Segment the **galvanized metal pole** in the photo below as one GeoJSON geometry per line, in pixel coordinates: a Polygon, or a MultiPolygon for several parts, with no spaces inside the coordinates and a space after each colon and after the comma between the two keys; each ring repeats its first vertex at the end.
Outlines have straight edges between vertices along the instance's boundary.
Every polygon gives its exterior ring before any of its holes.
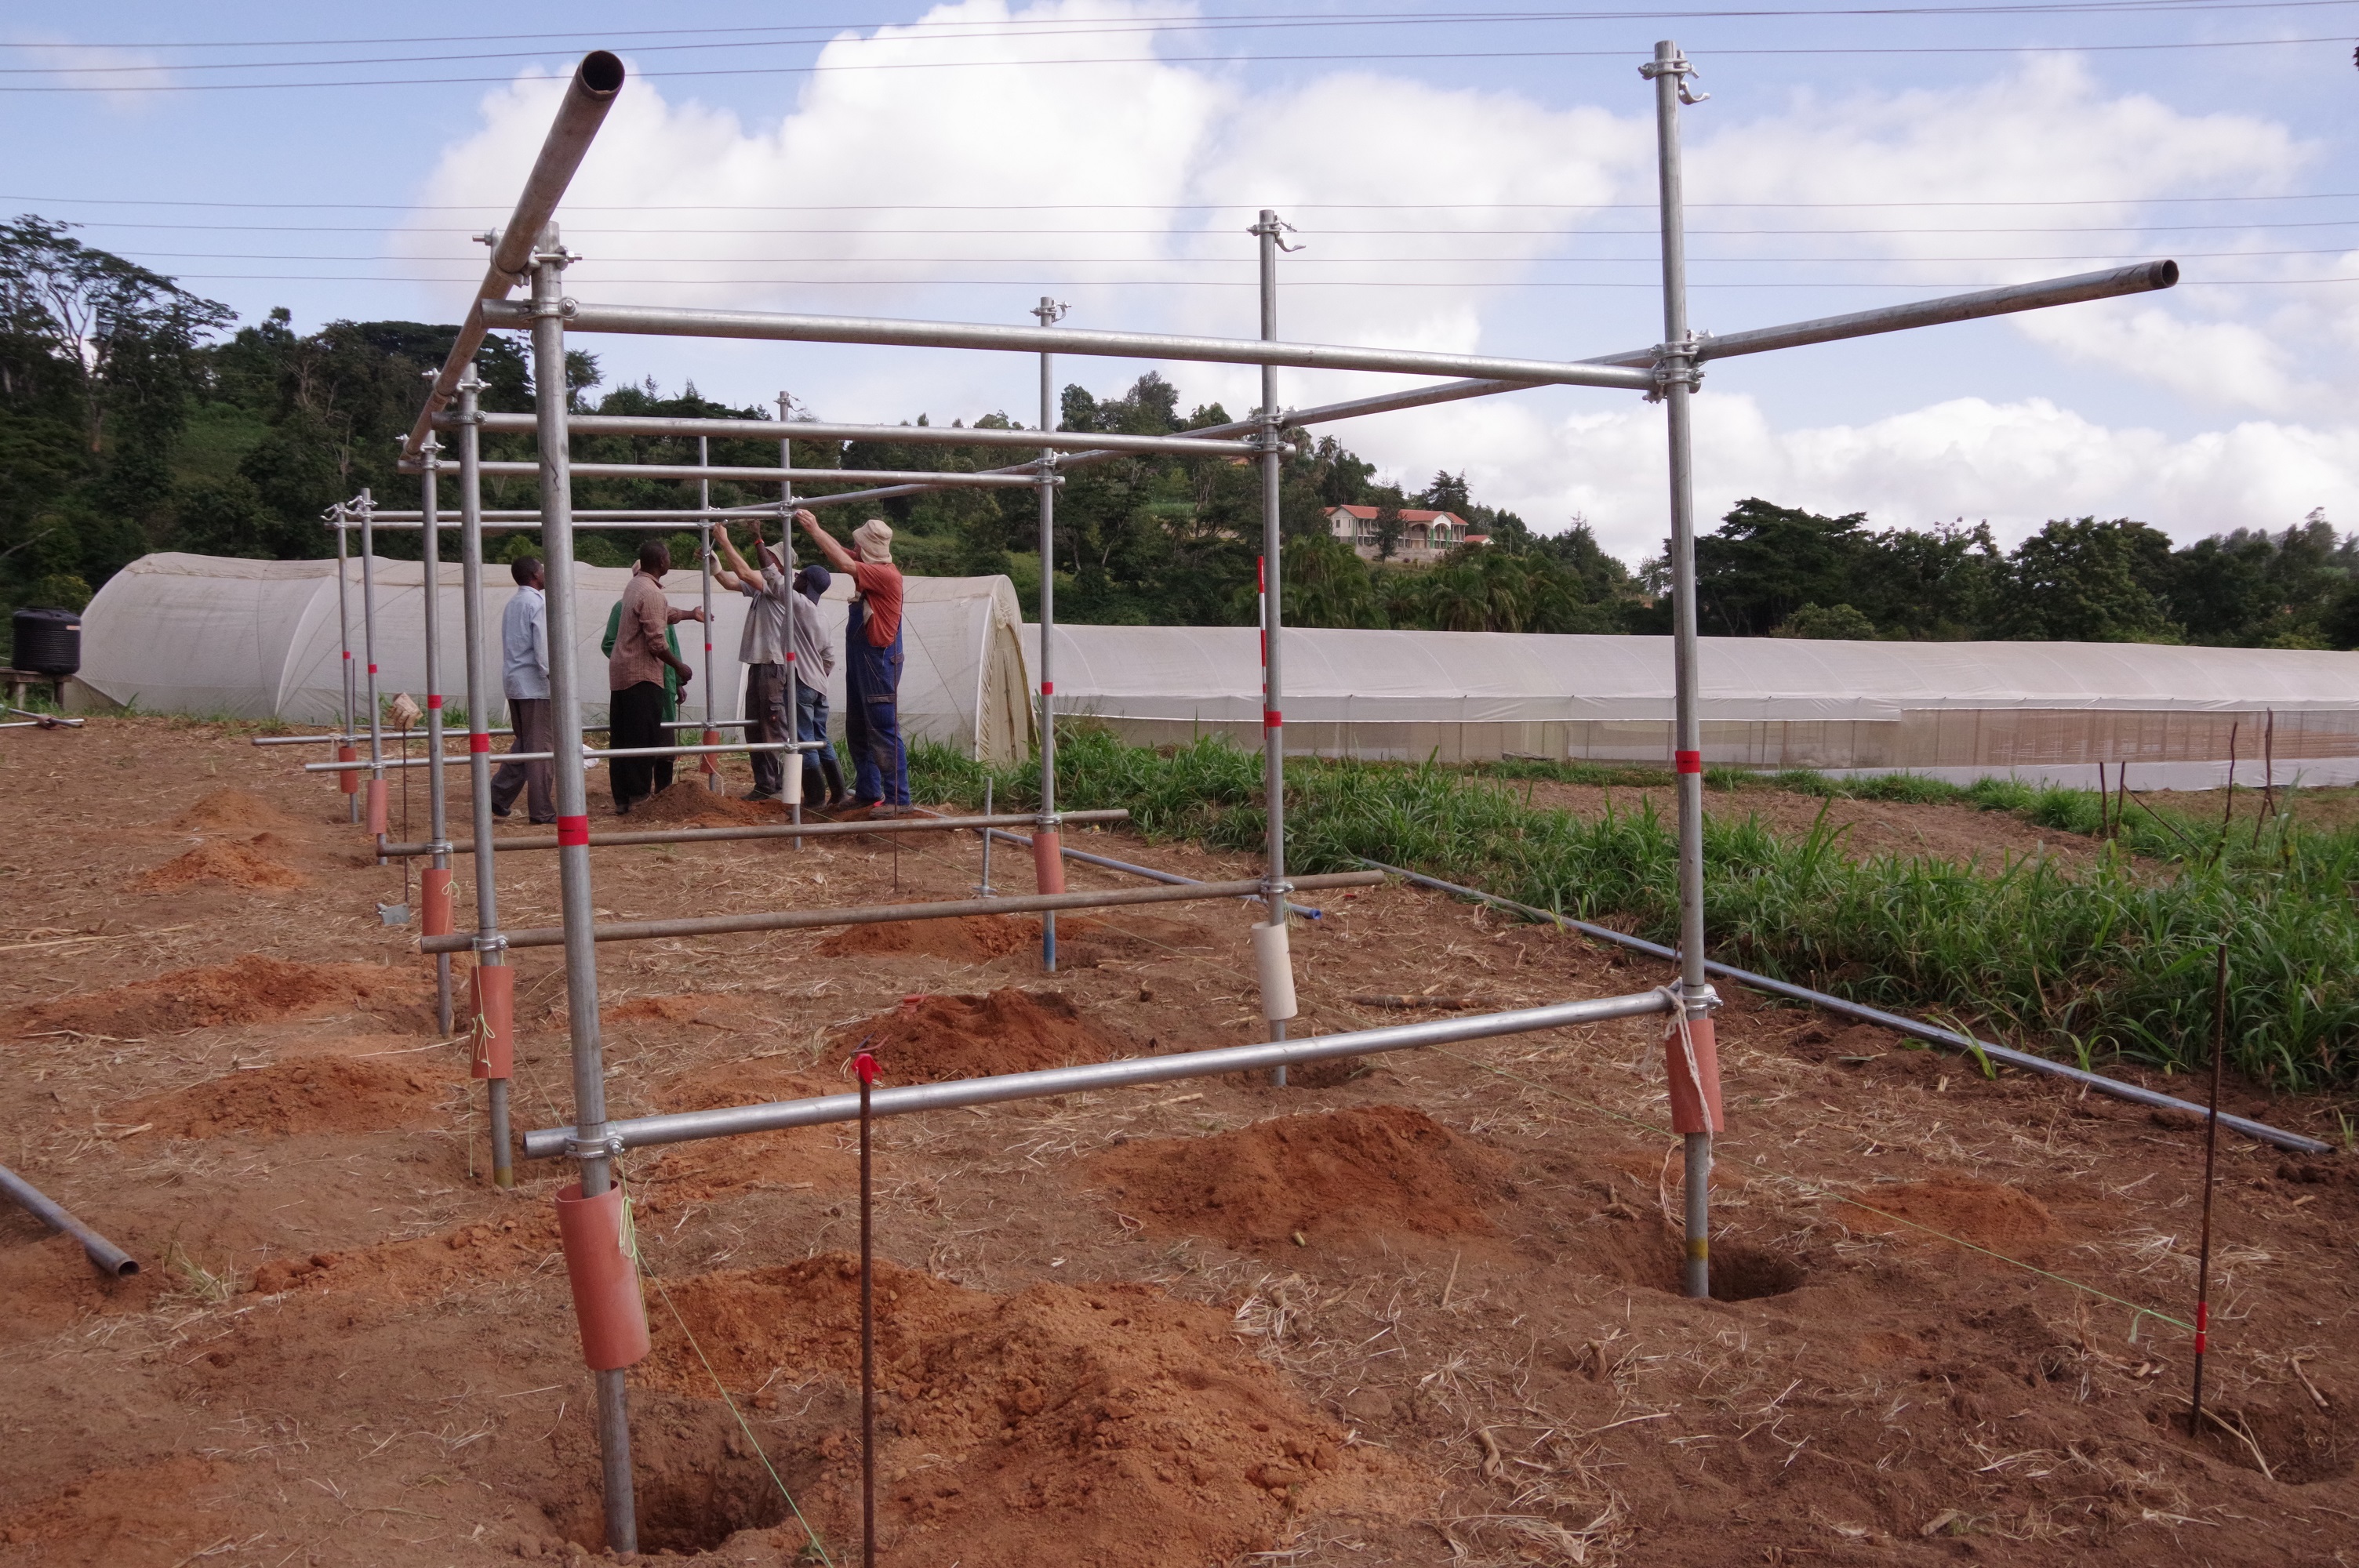
{"type": "MultiPolygon", "coordinates": [[[[700,569],[701,589],[704,690],[704,743],[712,744],[720,739],[713,728],[714,669],[712,524],[707,519],[700,523],[700,569]]],[[[709,513],[711,509],[711,480],[700,479],[700,511],[709,513]]],[[[723,786],[721,771],[716,761],[707,775],[709,792],[719,793],[723,786]]],[[[699,436],[699,467],[709,467],[709,442],[706,437],[699,436]]]]}
{"type": "MultiPolygon", "coordinates": [[[[443,752],[443,699],[440,684],[439,503],[440,440],[430,431],[421,449],[421,529],[424,607],[426,709],[429,817],[430,869],[448,877],[450,862],[443,752]]],[[[438,1027],[446,1039],[453,1030],[451,956],[436,955],[438,1027]]],[[[421,908],[429,903],[421,892],[421,908]]]]}
{"type": "MultiPolygon", "coordinates": [[[[1261,370],[1263,545],[1263,641],[1265,692],[1264,714],[1266,836],[1265,893],[1266,919],[1282,932],[1288,924],[1289,885],[1285,879],[1284,757],[1281,694],[1281,458],[1277,449],[1281,427],[1276,366],[1265,363],[1261,370]]],[[[1261,337],[1274,341],[1277,336],[1277,261],[1281,226],[1276,211],[1263,209],[1253,232],[1258,237],[1261,337]]],[[[1283,1043],[1288,1036],[1285,1020],[1270,1021],[1273,1041],[1283,1043]]],[[[1270,1071],[1273,1085],[1285,1087],[1288,1070],[1282,1064],[1270,1071]]]]}
{"type": "MultiPolygon", "coordinates": [[[[1703,1076],[1690,1040],[1699,1029],[1708,1031],[1712,1000],[1705,971],[1701,740],[1697,703],[1698,646],[1690,398],[1698,381],[1687,310],[1679,114],[1691,70],[1674,41],[1658,41],[1654,59],[1642,71],[1654,82],[1658,124],[1664,341],[1658,358],[1658,393],[1665,404],[1668,428],[1675,667],[1675,758],[1678,813],[1680,982],[1685,1012],[1674,1075],[1703,1076]]],[[[1712,1162],[1711,1085],[1698,1080],[1690,1086],[1705,1108],[1703,1131],[1682,1127],[1685,1177],[1684,1293],[1696,1298],[1709,1297],[1709,1180],[1712,1162]]]]}
{"type": "MultiPolygon", "coordinates": [[[[578,1161],[582,1197],[601,1196],[614,1183],[606,1127],[587,813],[578,682],[569,438],[565,416],[570,398],[562,280],[567,258],[553,223],[540,234],[533,259],[532,321],[536,403],[539,416],[540,494],[547,572],[554,765],[561,904],[574,1090],[574,1136],[571,1154],[578,1161]]],[[[597,1424],[603,1465],[603,1503],[608,1549],[617,1554],[636,1552],[636,1531],[625,1373],[616,1369],[596,1371],[597,1424]]]]}
{"type": "MultiPolygon", "coordinates": [[[[1060,828],[1056,809],[1056,751],[1053,668],[1055,539],[1054,511],[1056,450],[1044,447],[1040,451],[1038,514],[1039,568],[1039,750],[1041,771],[1039,814],[1035,833],[1055,835],[1060,828]]],[[[1054,383],[1053,354],[1044,351],[1039,356],[1040,431],[1048,432],[1060,422],[1054,383]]],[[[1042,916],[1042,958],[1044,973],[1056,971],[1056,915],[1050,911],[1042,916]]],[[[1047,328],[1061,317],[1065,308],[1045,296],[1033,312],[1047,328]]]]}
{"type": "MultiPolygon", "coordinates": [[[[460,484],[466,688],[469,726],[469,766],[473,840],[476,922],[473,954],[479,968],[506,967],[508,958],[498,929],[495,884],[496,849],[493,840],[488,719],[491,698],[484,667],[483,562],[478,399],[482,384],[470,362],[457,384],[460,416],[460,484]]],[[[503,1189],[514,1188],[508,1077],[486,1078],[489,1132],[494,1184],[503,1189]]],[[[486,988],[478,983],[479,1007],[486,988]]]]}
{"type": "MultiPolygon", "coordinates": [[[[339,750],[351,744],[355,735],[355,675],[349,624],[348,592],[348,542],[344,505],[340,503],[332,509],[337,538],[339,629],[342,655],[342,734],[339,750]]],[[[348,821],[359,822],[360,802],[357,792],[347,792],[348,821]]]]}
{"type": "MultiPolygon", "coordinates": [[[[794,648],[792,608],[789,604],[787,645],[783,654],[786,669],[785,701],[788,725],[793,732],[787,739],[799,741],[801,669],[794,648]]],[[[782,480],[778,509],[781,532],[779,553],[780,567],[792,590],[795,565],[793,512],[796,504],[792,480],[782,480]]],[[[797,782],[790,788],[782,771],[781,788],[788,795],[790,819],[796,827],[802,823],[804,790],[800,785],[804,759],[800,752],[783,754],[782,762],[798,770],[797,782]]],[[[791,437],[781,435],[779,441],[780,468],[792,470],[791,437]]],[[[791,406],[790,395],[783,388],[777,396],[780,425],[788,422],[791,406]]],[[[758,518],[756,523],[756,557],[759,557],[758,518]]],[[[824,732],[818,738],[821,746],[830,743],[824,732]]],[[[802,849],[801,838],[795,838],[794,849],[802,849]]],[[[749,564],[760,566],[758,558],[749,564]]]]}
{"type": "MultiPolygon", "coordinates": [[[[373,520],[374,503],[370,491],[363,489],[358,503],[362,531],[362,568],[364,640],[364,656],[366,668],[366,697],[372,772],[370,813],[373,818],[381,808],[386,788],[380,707],[377,686],[378,670],[374,638],[373,520]]],[[[380,830],[374,836],[381,842],[386,835],[380,830]]]]}

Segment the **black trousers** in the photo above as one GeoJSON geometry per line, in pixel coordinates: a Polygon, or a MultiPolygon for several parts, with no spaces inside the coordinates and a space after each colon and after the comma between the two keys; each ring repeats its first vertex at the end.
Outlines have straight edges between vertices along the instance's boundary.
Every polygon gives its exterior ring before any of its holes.
{"type": "MultiPolygon", "coordinates": [[[[662,727],[665,688],[661,682],[647,681],[610,693],[610,744],[616,749],[657,747],[670,743],[662,727]]],[[[669,786],[673,781],[672,758],[615,758],[609,762],[613,796],[618,812],[669,786]]]]}
{"type": "MultiPolygon", "coordinates": [[[[788,708],[786,665],[777,663],[750,665],[746,689],[747,741],[757,742],[787,742],[796,739],[788,708]]],[[[756,793],[776,797],[783,792],[784,766],[794,759],[783,752],[753,752],[749,755],[756,793]]]]}

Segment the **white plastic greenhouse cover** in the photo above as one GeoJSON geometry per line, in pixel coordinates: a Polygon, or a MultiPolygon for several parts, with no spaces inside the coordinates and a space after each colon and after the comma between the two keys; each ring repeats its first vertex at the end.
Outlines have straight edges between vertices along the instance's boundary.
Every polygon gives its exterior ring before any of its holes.
{"type": "MultiPolygon", "coordinates": [[[[109,700],[149,710],[332,723],[342,713],[336,561],[280,562],[160,553],[137,559],[107,581],[84,611],[82,682],[109,700]]],[[[998,762],[1028,752],[1035,731],[1019,646],[1020,609],[1006,578],[907,579],[906,658],[900,703],[904,732],[998,762]]],[[[380,694],[424,694],[423,563],[379,558],[374,563],[380,694]]],[[[575,567],[576,665],[587,723],[604,721],[607,660],[598,645],[629,569],[575,567]]],[[[715,587],[716,718],[739,718],[742,677],[735,657],[747,601],[715,587]]],[[[441,687],[454,705],[464,698],[464,641],[460,567],[447,562],[440,569],[441,687]]],[[[851,579],[838,574],[821,607],[840,659],[827,684],[832,720],[840,733],[843,699],[842,646],[851,579]]],[[[497,688],[499,615],[516,589],[504,565],[485,568],[486,682],[497,688]]],[[[684,610],[701,602],[699,577],[677,569],[665,579],[669,600],[684,610]]],[[[345,566],[354,658],[361,650],[361,562],[345,566]]],[[[701,679],[703,665],[695,622],[678,626],[683,654],[701,679]]],[[[681,717],[703,715],[701,685],[690,684],[681,717]]]]}
{"type": "MultiPolygon", "coordinates": [[[[2241,781],[2256,784],[2266,732],[2283,783],[2298,773],[2310,784],[2359,778],[2359,654],[2114,643],[1856,642],[1703,638],[1701,711],[1707,762],[1863,772],[1908,771],[1963,780],[2004,772],[2092,785],[2095,762],[2140,763],[2140,787],[2197,787],[2225,775],[2232,730],[2241,781]]],[[[1456,761],[1520,756],[1664,763],[1671,760],[1672,648],[1669,638],[1305,629],[1284,632],[1282,708],[1289,752],[1456,761]]],[[[1055,676],[1061,712],[1095,716],[1132,740],[1162,744],[1215,731],[1256,745],[1263,703],[1256,629],[1060,625],[1055,676]]],[[[1038,627],[1026,626],[1026,653],[1037,664],[1038,627]]]]}

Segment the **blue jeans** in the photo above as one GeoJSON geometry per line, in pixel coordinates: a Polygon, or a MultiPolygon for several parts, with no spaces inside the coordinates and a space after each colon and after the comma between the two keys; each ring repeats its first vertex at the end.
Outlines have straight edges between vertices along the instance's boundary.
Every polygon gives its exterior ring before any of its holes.
{"type": "MultiPolygon", "coordinates": [[[[797,740],[828,743],[829,708],[824,687],[798,684],[795,702],[797,740]]],[[[807,752],[800,755],[804,776],[804,799],[815,803],[828,798],[821,752],[807,752]]]]}
{"type": "Polygon", "coordinates": [[[847,678],[846,739],[854,762],[854,796],[859,805],[910,806],[906,750],[897,721],[897,689],[905,659],[899,635],[891,645],[878,649],[866,642],[863,619],[856,605],[846,633],[847,678]]]}

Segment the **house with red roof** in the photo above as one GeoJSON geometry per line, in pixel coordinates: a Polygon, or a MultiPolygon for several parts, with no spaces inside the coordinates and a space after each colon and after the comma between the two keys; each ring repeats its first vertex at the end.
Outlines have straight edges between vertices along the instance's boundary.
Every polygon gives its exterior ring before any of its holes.
{"type": "MultiPolygon", "coordinates": [[[[1405,508],[1398,510],[1398,534],[1389,558],[1408,564],[1430,564],[1462,544],[1488,544],[1487,535],[1472,533],[1466,521],[1452,512],[1405,508]]],[[[1327,511],[1332,536],[1352,544],[1362,559],[1375,560],[1380,557],[1379,508],[1368,505],[1337,505],[1327,511]]]]}

